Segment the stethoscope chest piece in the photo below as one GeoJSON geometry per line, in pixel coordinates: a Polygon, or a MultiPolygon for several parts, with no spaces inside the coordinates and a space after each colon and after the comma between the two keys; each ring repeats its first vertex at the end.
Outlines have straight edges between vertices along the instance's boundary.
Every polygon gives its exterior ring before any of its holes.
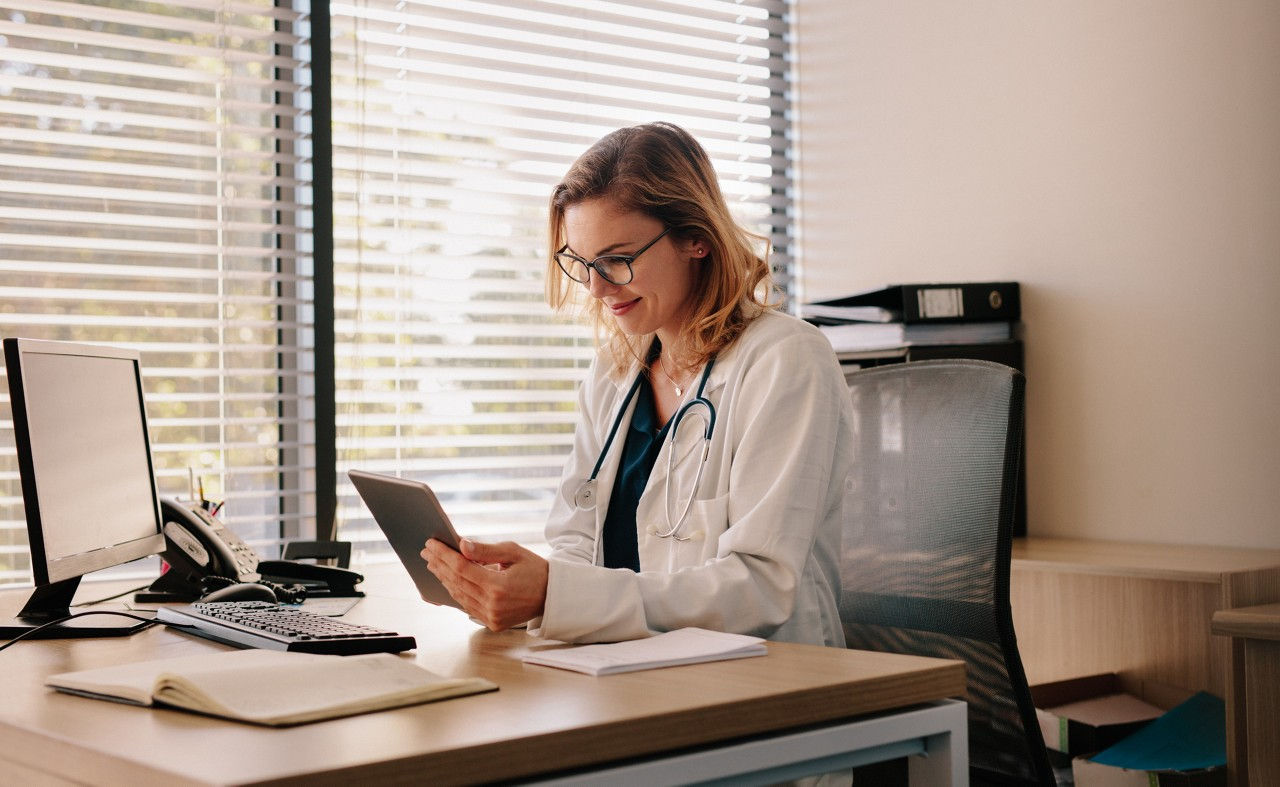
{"type": "Polygon", "coordinates": [[[581,484],[574,495],[574,500],[575,504],[579,509],[586,510],[594,508],[596,501],[596,480],[593,476],[581,484]]]}

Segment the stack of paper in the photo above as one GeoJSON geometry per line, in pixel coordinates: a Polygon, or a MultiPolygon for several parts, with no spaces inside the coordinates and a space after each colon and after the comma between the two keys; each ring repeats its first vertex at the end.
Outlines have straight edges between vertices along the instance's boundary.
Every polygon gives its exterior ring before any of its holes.
{"type": "Polygon", "coordinates": [[[1015,335],[1013,323],[1006,322],[987,322],[920,324],[853,322],[845,324],[819,326],[837,352],[846,352],[885,349],[916,345],[976,344],[1012,340],[1015,335]]]}
{"type": "Polygon", "coordinates": [[[524,662],[576,671],[594,675],[603,675],[686,664],[766,655],[767,650],[764,639],[757,637],[719,632],[696,628],[685,628],[642,639],[614,643],[588,645],[539,651],[525,656],[524,662]]]}

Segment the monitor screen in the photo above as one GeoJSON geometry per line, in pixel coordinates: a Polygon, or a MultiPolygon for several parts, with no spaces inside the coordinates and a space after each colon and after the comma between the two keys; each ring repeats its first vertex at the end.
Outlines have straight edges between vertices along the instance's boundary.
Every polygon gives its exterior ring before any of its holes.
{"type": "Polygon", "coordinates": [[[22,373],[33,475],[45,558],[52,580],[60,578],[57,567],[67,559],[113,548],[153,536],[157,531],[154,489],[146,428],[138,385],[137,363],[134,359],[30,351],[22,354],[22,373]]]}
{"type": "MultiPolygon", "coordinates": [[[[4,339],[4,347],[35,586],[66,584],[73,593],[81,575],[160,552],[164,546],[150,451],[138,353],[134,351],[65,342],[4,339]]],[[[57,612],[66,594],[58,592],[49,612],[57,612]]]]}

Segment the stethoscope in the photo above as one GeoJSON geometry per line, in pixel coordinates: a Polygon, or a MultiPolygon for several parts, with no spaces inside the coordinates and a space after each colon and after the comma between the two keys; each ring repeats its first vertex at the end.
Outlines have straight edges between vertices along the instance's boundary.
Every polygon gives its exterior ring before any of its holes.
{"type": "MultiPolygon", "coordinates": [[[[689,538],[676,535],[691,510],[709,453],[716,415],[715,407],[704,395],[705,387],[715,360],[713,356],[706,364],[694,397],[678,408],[672,420],[668,439],[670,443],[667,460],[667,481],[664,492],[664,507],[669,527],[664,531],[650,531],[659,538],[673,538],[678,541],[685,541],[689,538]],[[702,451],[689,497],[678,517],[673,520],[670,498],[677,442],[676,437],[680,426],[686,415],[698,409],[705,410],[699,414],[704,420],[702,451]]],[[[575,505],[581,510],[594,509],[596,502],[597,477],[632,399],[638,390],[644,374],[642,370],[624,398],[589,478],[580,485],[574,496],[575,505]]]]}

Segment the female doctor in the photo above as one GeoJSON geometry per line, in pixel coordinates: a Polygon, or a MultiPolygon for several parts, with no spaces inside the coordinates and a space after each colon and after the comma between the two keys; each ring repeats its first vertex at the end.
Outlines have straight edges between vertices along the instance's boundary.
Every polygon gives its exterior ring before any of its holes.
{"type": "Polygon", "coordinates": [[[843,646],[837,599],[843,499],[851,463],[851,410],[843,377],[829,343],[816,328],[770,308],[768,263],[753,248],[754,237],[734,223],[706,153],[693,137],[673,124],[659,123],[619,129],[600,140],[575,162],[551,196],[548,298],[556,308],[583,301],[603,341],[581,388],[575,440],[546,529],[549,560],[510,542],[489,545],[463,539],[460,554],[433,540],[421,552],[430,569],[468,613],[494,631],[526,623],[534,635],[571,642],[627,640],[687,626],[757,635],[776,640],[843,646]]]}

